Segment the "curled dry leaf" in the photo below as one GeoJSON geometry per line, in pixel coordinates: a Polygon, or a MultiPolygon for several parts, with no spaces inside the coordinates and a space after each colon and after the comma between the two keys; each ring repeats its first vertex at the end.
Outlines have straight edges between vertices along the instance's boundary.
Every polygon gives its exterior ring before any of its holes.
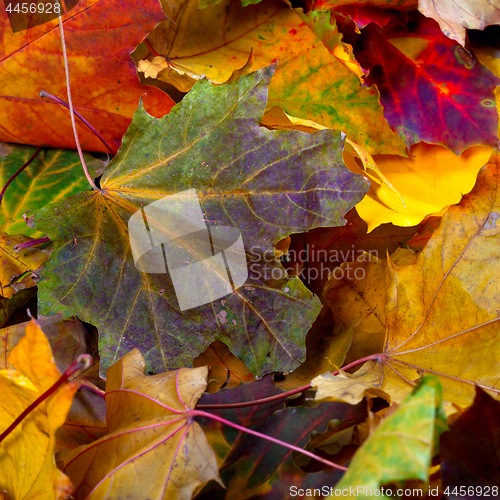
{"type": "Polygon", "coordinates": [[[152,376],[144,376],[145,361],[138,350],[134,349],[110,367],[107,373],[106,394],[108,434],[89,445],[60,453],[58,460],[64,472],[69,475],[75,486],[77,499],[110,497],[126,498],[129,493],[140,491],[141,498],[155,498],[167,500],[189,500],[195,488],[212,479],[221,483],[216,458],[200,426],[194,422],[189,414],[206,388],[207,367],[189,369],[185,368],[152,376]]]}
{"type": "Polygon", "coordinates": [[[496,24],[500,24],[500,2],[497,0],[419,0],[418,5],[419,11],[427,17],[431,18],[438,22],[443,33],[450,38],[465,46],[466,38],[466,29],[482,30],[490,25],[496,24]]]}
{"type": "Polygon", "coordinates": [[[355,144],[355,152],[350,148],[344,152],[344,160],[351,171],[365,175],[369,178],[371,183],[369,192],[356,207],[360,217],[367,223],[369,232],[382,224],[390,222],[399,226],[414,226],[429,216],[442,215],[450,205],[458,203],[463,195],[471,191],[476,181],[479,170],[485,165],[492,153],[492,146],[473,146],[468,148],[459,156],[439,145],[432,145],[421,142],[411,147],[409,158],[393,155],[371,155],[355,144]]]}
{"type": "MultiPolygon", "coordinates": [[[[35,499],[52,500],[68,498],[73,490],[71,483],[67,477],[56,468],[54,457],[55,433],[64,422],[78,386],[76,383],[66,383],[30,413],[0,444],[0,491],[5,490],[12,500],[24,500],[35,499]]],[[[55,364],[49,342],[36,321],[32,320],[26,327],[26,336],[22,338],[10,354],[8,361],[17,370],[7,369],[0,371],[0,433],[4,431],[24,410],[60,378],[61,374],[55,364]]]]}

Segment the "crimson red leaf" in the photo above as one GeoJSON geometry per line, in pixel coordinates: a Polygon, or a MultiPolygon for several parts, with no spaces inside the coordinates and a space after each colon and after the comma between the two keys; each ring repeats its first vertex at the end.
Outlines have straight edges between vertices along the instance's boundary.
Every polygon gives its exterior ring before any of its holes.
{"type": "Polygon", "coordinates": [[[495,144],[497,140],[498,114],[496,109],[494,91],[500,80],[461,46],[443,35],[437,23],[415,12],[409,15],[408,32],[398,23],[392,22],[382,28],[370,24],[362,32],[360,41],[355,49],[356,58],[362,67],[370,70],[365,85],[376,84],[380,92],[385,116],[390,126],[402,136],[408,147],[420,141],[443,145],[458,154],[471,145],[480,144],[495,144]]]}

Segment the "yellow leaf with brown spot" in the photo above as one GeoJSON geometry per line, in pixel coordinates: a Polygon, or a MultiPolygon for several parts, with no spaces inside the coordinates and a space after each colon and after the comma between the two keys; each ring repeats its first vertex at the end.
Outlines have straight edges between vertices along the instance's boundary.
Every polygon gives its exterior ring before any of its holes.
{"type": "MultiPolygon", "coordinates": [[[[69,498],[73,490],[71,483],[66,475],[57,469],[54,458],[55,434],[57,430],[64,422],[72,402],[74,394],[78,387],[77,383],[66,383],[30,413],[0,444],[0,491],[4,490],[12,500],[52,500],[69,498]]],[[[54,362],[49,342],[36,322],[32,320],[26,327],[26,336],[22,338],[10,354],[8,362],[17,369],[0,370],[0,432],[6,430],[22,412],[57,381],[61,375],[54,362]]]]}
{"type": "Polygon", "coordinates": [[[31,240],[31,238],[21,235],[10,236],[5,233],[0,233],[0,295],[7,298],[11,297],[19,290],[36,286],[30,274],[37,269],[47,260],[50,255],[50,250],[31,247],[17,252],[14,248],[17,245],[31,240]]]}
{"type": "Polygon", "coordinates": [[[106,393],[108,434],[91,444],[61,453],[59,459],[63,470],[75,484],[77,498],[126,498],[132,492],[140,492],[140,497],[170,500],[191,498],[194,489],[212,479],[220,482],[216,458],[200,426],[192,420],[187,411],[194,408],[199,398],[206,388],[207,367],[189,369],[185,368],[152,376],[144,375],[145,362],[139,351],[135,348],[107,370],[106,393]]]}

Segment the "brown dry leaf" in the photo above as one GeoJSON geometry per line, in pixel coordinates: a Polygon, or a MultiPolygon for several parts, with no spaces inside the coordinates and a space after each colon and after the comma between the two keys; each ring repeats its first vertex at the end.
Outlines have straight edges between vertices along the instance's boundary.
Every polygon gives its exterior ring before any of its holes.
{"type": "MultiPolygon", "coordinates": [[[[478,385],[495,397],[500,395],[500,380],[498,376],[500,353],[497,347],[500,341],[498,298],[500,294],[500,276],[498,272],[500,256],[500,227],[499,154],[495,151],[487,165],[481,170],[474,190],[463,198],[461,203],[450,208],[424,249],[418,256],[415,263],[399,267],[389,259],[389,270],[392,276],[385,312],[386,334],[384,349],[355,374],[356,384],[371,379],[371,386],[380,389],[390,395],[392,400],[399,402],[408,394],[421,376],[430,373],[438,375],[443,386],[445,400],[463,406],[471,405],[474,395],[474,384],[478,385]]],[[[335,391],[331,391],[328,397],[339,397],[335,391]]]]}
{"type": "MultiPolygon", "coordinates": [[[[356,261],[344,263],[332,273],[324,288],[324,296],[332,311],[334,320],[334,334],[338,334],[353,324],[353,342],[343,363],[348,364],[358,359],[383,350],[386,334],[385,311],[387,300],[387,292],[391,279],[386,260],[379,259],[376,252],[363,252],[356,261]]],[[[415,255],[409,250],[399,249],[390,256],[394,263],[401,265],[409,259],[415,260],[415,255]]]]}
{"type": "Polygon", "coordinates": [[[228,389],[237,387],[242,383],[247,383],[254,382],[255,378],[242,361],[232,354],[227,345],[220,341],[215,341],[202,353],[193,360],[193,367],[209,366],[208,384],[205,392],[212,393],[216,392],[223,386],[228,389]]]}
{"type": "Polygon", "coordinates": [[[106,392],[108,435],[86,446],[63,452],[58,457],[64,472],[68,474],[76,488],[75,498],[127,498],[131,492],[140,491],[140,498],[155,498],[169,500],[190,499],[194,488],[212,479],[220,482],[216,457],[201,428],[188,414],[188,410],[193,409],[206,387],[207,367],[189,369],[185,368],[152,376],[144,376],[145,360],[138,350],[134,349],[109,368],[107,372],[106,392]]]}
{"type": "MultiPolygon", "coordinates": [[[[0,443],[0,491],[5,490],[12,500],[48,500],[68,498],[73,489],[68,477],[56,468],[54,457],[55,433],[64,422],[78,385],[74,383],[66,383],[56,393],[42,403],[25,418],[19,426],[0,443]]],[[[7,369],[0,371],[0,431],[1,433],[34,401],[59,379],[61,375],[55,364],[49,343],[36,321],[32,320],[26,327],[26,334],[12,351],[8,360],[17,370],[7,369]]]]}
{"type": "Polygon", "coordinates": [[[7,298],[11,297],[19,290],[36,286],[30,274],[37,269],[47,260],[50,255],[50,250],[32,247],[16,252],[13,248],[19,244],[33,239],[22,235],[17,235],[11,236],[5,233],[0,233],[0,295],[7,298]]]}
{"type": "Polygon", "coordinates": [[[369,369],[369,365],[365,364],[354,376],[342,370],[341,369],[336,377],[329,372],[314,378],[311,382],[312,387],[317,391],[314,399],[323,401],[344,402],[354,405],[358,403],[366,397],[372,398],[379,397],[390,401],[390,397],[383,391],[376,387],[379,381],[379,374],[369,369]]]}
{"type": "Polygon", "coordinates": [[[443,33],[450,38],[465,46],[466,29],[482,30],[490,25],[500,24],[500,0],[418,0],[418,10],[427,17],[431,18],[438,22],[443,33]]]}

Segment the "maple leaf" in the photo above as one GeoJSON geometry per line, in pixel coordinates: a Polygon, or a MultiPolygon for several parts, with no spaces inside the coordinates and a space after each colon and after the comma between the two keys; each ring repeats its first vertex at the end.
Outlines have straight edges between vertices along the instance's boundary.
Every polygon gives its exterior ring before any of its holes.
{"type": "Polygon", "coordinates": [[[363,68],[369,69],[370,73],[366,80],[367,85],[376,84],[380,92],[385,117],[392,129],[397,131],[404,140],[408,147],[420,141],[443,145],[458,154],[471,145],[494,145],[497,139],[498,115],[495,104],[494,90],[500,80],[462,47],[444,36],[435,22],[416,13],[410,13],[408,30],[394,21],[381,28],[371,24],[363,30],[354,49],[355,56],[363,68]]]}
{"type": "Polygon", "coordinates": [[[206,387],[207,367],[189,369],[185,368],[152,376],[144,375],[145,362],[139,351],[135,349],[114,364],[107,372],[106,393],[108,434],[89,445],[60,453],[57,460],[75,485],[77,498],[99,498],[105,495],[125,497],[132,492],[140,491],[141,498],[154,498],[188,500],[196,487],[212,479],[220,482],[215,455],[198,423],[194,422],[188,411],[193,409],[206,387]]]}
{"type": "MultiPolygon", "coordinates": [[[[260,69],[276,61],[278,65],[269,87],[268,109],[280,106],[289,114],[299,118],[311,120],[331,129],[342,130],[353,140],[367,148],[371,152],[405,154],[404,142],[390,128],[384,119],[377,88],[360,86],[361,67],[352,57],[352,49],[342,43],[342,37],[329,13],[300,14],[278,0],[272,0],[242,8],[241,0],[226,0],[206,9],[198,10],[198,0],[189,0],[178,4],[167,13],[172,21],[164,21],[148,35],[147,41],[156,53],[163,55],[168,61],[171,71],[162,73],[162,79],[186,92],[185,74],[203,76],[216,83],[226,83],[235,71],[243,67],[253,50],[252,69],[260,69]]],[[[149,51],[143,45],[135,58],[145,59],[149,51]]],[[[262,121],[267,127],[267,115],[262,121]]]]}
{"type": "Polygon", "coordinates": [[[81,193],[47,207],[35,215],[36,228],[48,234],[56,248],[39,284],[39,308],[43,315],[61,311],[91,322],[104,334],[100,338],[101,368],[105,368],[126,351],[140,344],[145,350],[150,369],[157,370],[187,364],[213,341],[222,340],[253,374],[296,367],[304,356],[304,336],[319,311],[319,302],[297,278],[288,278],[274,255],[274,244],[290,234],[319,226],[345,224],[343,214],[361,199],[367,188],[362,177],[349,172],[341,162],[342,140],[339,133],[325,130],[312,135],[299,132],[269,131],[258,125],[266,100],[266,89],[273,70],[265,69],[223,86],[214,86],[205,80],[201,81],[168,116],[158,121],[139,108],[118,155],[110,163],[101,181],[102,192],[81,193]],[[250,257],[250,277],[248,283],[223,299],[181,312],[168,274],[144,274],[135,267],[126,228],[129,218],[143,206],[153,201],[195,187],[207,222],[239,228],[250,257]],[[79,246],[67,244],[76,237],[79,246]]]}
{"type": "MultiPolygon", "coordinates": [[[[72,82],[72,94],[75,107],[91,124],[103,124],[101,134],[117,150],[122,136],[130,122],[139,100],[144,93],[144,88],[138,81],[134,63],[129,57],[129,53],[157,23],[165,18],[159,3],[154,0],[141,0],[124,6],[119,0],[100,2],[96,0],[82,0],[63,17],[72,82]]],[[[13,33],[2,3],[0,21],[0,34],[3,42],[0,51],[0,97],[2,95],[0,140],[4,141],[67,148],[74,148],[74,137],[68,112],[53,102],[39,97],[40,90],[44,90],[66,100],[66,82],[61,74],[63,70],[62,51],[57,19],[24,31],[13,33]]],[[[156,116],[162,116],[170,110],[174,103],[168,96],[157,89],[150,88],[145,103],[148,110],[156,116]]],[[[80,127],[78,132],[83,149],[91,151],[106,151],[102,143],[84,127],[80,127]]]]}
{"type": "MultiPolygon", "coordinates": [[[[429,469],[438,436],[446,429],[446,419],[442,405],[442,392],[437,377],[429,376],[424,378],[397,410],[384,421],[377,428],[355,455],[347,472],[335,486],[336,490],[347,490],[346,498],[370,498],[369,490],[381,491],[381,487],[389,482],[410,479],[419,479],[427,482],[429,469]]],[[[392,497],[392,493],[388,493],[386,487],[387,497],[392,497]]],[[[335,498],[332,492],[327,498],[335,498]]]]}
{"type": "MultiPolygon", "coordinates": [[[[443,386],[445,401],[465,406],[472,402],[475,383],[495,396],[500,393],[497,369],[498,350],[492,347],[498,342],[500,317],[496,298],[500,292],[500,281],[497,273],[500,195],[498,191],[499,157],[496,150],[486,166],[481,170],[475,187],[471,193],[464,196],[460,204],[451,207],[413,264],[399,266],[388,260],[388,268],[391,278],[385,310],[386,337],[383,351],[373,355],[356,380],[371,379],[371,386],[383,391],[396,401],[401,401],[424,372],[438,374],[443,386]]],[[[372,301],[369,288],[363,300],[372,301]]],[[[335,398],[333,388],[330,393],[335,398]]]]}
{"type": "MultiPolygon", "coordinates": [[[[0,491],[4,490],[14,500],[45,499],[49,500],[68,498],[73,490],[70,480],[56,468],[54,458],[55,434],[57,430],[64,422],[77,387],[77,383],[67,383],[48,399],[35,408],[0,444],[0,491]]],[[[36,321],[32,320],[26,327],[26,336],[22,338],[10,354],[8,360],[16,369],[0,370],[0,389],[2,396],[0,400],[0,431],[5,430],[23,411],[60,378],[61,375],[54,362],[50,345],[36,321]]]]}
{"type": "MultiPolygon", "coordinates": [[[[31,237],[39,237],[43,234],[27,226],[23,216],[28,211],[35,211],[57,200],[88,189],[89,185],[82,174],[82,167],[76,151],[48,149],[41,152],[26,169],[10,184],[1,201],[0,216],[0,230],[11,235],[20,234],[31,237]]],[[[35,148],[11,144],[4,144],[3,154],[0,153],[0,187],[4,185],[31,156],[35,152],[35,148]]],[[[103,168],[103,162],[85,153],[84,158],[92,177],[97,177],[103,168]]]]}
{"type": "MultiPolygon", "coordinates": [[[[83,390],[76,393],[64,424],[59,427],[56,434],[56,452],[61,449],[72,448],[92,441],[99,438],[106,432],[105,417],[105,402],[102,396],[88,390],[83,390]]],[[[60,314],[55,316],[40,318],[37,323],[50,343],[55,363],[60,372],[64,372],[68,365],[68,360],[76,359],[80,354],[96,352],[96,347],[91,344],[87,331],[81,322],[77,318],[63,319],[60,314]]],[[[29,322],[25,322],[7,327],[0,330],[0,369],[15,368],[7,362],[9,354],[23,337],[29,322]]],[[[94,358],[94,364],[88,369],[69,379],[73,381],[79,381],[83,379],[99,385],[98,371],[99,367],[98,362],[94,358]]]]}
{"type": "Polygon", "coordinates": [[[437,21],[443,33],[448,37],[456,41],[465,47],[466,29],[482,30],[490,25],[500,24],[500,3],[494,0],[419,0],[418,5],[419,11],[424,15],[437,21]]]}

